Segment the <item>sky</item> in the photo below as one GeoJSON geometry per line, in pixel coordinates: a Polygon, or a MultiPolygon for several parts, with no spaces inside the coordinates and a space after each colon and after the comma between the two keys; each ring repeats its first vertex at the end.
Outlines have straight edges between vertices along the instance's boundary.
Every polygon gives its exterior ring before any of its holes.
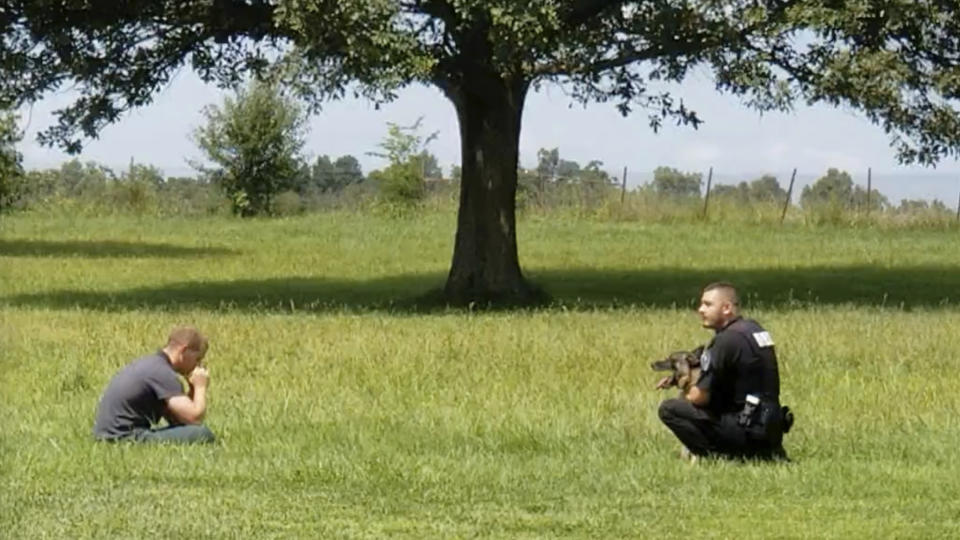
{"type": "MultiPolygon", "coordinates": [[[[866,185],[868,168],[872,169],[872,184],[896,204],[903,198],[939,199],[955,206],[960,194],[960,162],[952,159],[940,163],[936,169],[899,165],[885,133],[854,112],[822,106],[797,108],[794,112],[760,114],[743,107],[737,98],[716,93],[709,75],[695,73],[683,85],[670,88],[705,121],[698,129],[668,124],[656,134],[649,128],[645,113],[622,117],[611,104],[576,105],[559,86],[548,86],[527,98],[520,143],[520,165],[535,167],[539,148],[558,148],[561,158],[582,163],[600,159],[604,169],[620,178],[626,166],[628,188],[650,181],[654,167],[670,166],[686,172],[701,172],[705,180],[712,166],[714,183],[733,183],[771,173],[786,187],[793,167],[798,168],[798,188],[810,183],[833,167],[848,171],[857,183],[866,185]]],[[[153,104],[130,112],[102,131],[98,139],[87,140],[79,160],[94,161],[120,171],[132,161],[155,166],[170,176],[195,174],[187,161],[203,159],[190,134],[202,123],[201,109],[206,105],[221,103],[224,93],[204,83],[185,68],[155,98],[153,104]]],[[[397,100],[377,108],[362,100],[350,99],[326,104],[320,113],[311,117],[305,151],[309,157],[352,155],[359,160],[365,173],[385,165],[382,159],[369,155],[386,134],[388,122],[409,126],[423,116],[422,133],[440,132],[429,147],[445,171],[459,162],[460,152],[456,115],[452,105],[435,88],[412,85],[401,91],[397,100]]],[[[27,169],[56,167],[74,157],[36,143],[35,133],[55,123],[52,111],[69,103],[74,95],[63,91],[20,111],[26,135],[20,146],[27,169]]]]}

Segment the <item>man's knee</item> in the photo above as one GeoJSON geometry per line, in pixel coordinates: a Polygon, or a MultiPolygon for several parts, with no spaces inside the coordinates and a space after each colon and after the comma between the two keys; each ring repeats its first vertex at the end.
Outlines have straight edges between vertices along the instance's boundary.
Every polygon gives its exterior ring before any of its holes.
{"type": "Polygon", "coordinates": [[[187,425],[179,425],[157,430],[147,430],[140,433],[135,439],[144,442],[182,444],[198,444],[211,443],[215,441],[215,437],[212,431],[203,424],[191,424],[187,425]]]}
{"type": "Polygon", "coordinates": [[[202,424],[194,424],[180,426],[166,430],[166,435],[164,439],[172,442],[176,442],[192,444],[199,444],[212,443],[216,440],[213,432],[206,426],[202,424]]]}
{"type": "Polygon", "coordinates": [[[660,405],[658,410],[658,414],[661,421],[666,422],[679,418],[685,418],[689,417],[689,410],[692,405],[688,402],[678,398],[664,400],[660,405]]]}
{"type": "Polygon", "coordinates": [[[211,430],[206,426],[201,424],[194,426],[196,428],[191,432],[190,442],[201,443],[213,443],[215,440],[215,436],[211,430]]]}

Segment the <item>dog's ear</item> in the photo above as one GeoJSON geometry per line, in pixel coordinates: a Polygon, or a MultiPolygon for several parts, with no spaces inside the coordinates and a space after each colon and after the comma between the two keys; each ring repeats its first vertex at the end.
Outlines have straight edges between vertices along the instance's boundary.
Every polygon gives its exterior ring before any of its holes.
{"type": "Polygon", "coordinates": [[[704,348],[703,346],[699,346],[693,350],[689,353],[690,357],[688,358],[688,362],[691,367],[700,367],[700,359],[703,352],[704,348]]]}

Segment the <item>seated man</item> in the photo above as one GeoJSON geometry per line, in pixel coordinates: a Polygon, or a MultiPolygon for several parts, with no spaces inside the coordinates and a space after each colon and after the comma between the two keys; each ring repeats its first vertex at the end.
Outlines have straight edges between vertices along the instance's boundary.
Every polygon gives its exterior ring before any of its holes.
{"type": "MultiPolygon", "coordinates": [[[[779,403],[780,382],[773,340],[767,332],[754,321],[741,318],[737,291],[729,283],[713,283],[704,288],[698,310],[704,327],[713,329],[716,333],[701,356],[701,377],[683,399],[664,400],[659,409],[659,415],[664,424],[681,440],[693,461],[700,456],[768,459],[787,459],[782,444],[783,433],[789,429],[792,418],[779,403]]],[[[668,377],[658,383],[658,388],[664,388],[670,382],[668,377]]]]}
{"type": "Polygon", "coordinates": [[[127,440],[143,442],[202,443],[213,442],[214,434],[201,423],[206,411],[206,395],[210,376],[201,363],[208,347],[207,339],[193,328],[183,327],[173,330],[165,347],[156,353],[137,359],[120,370],[112,379],[100,399],[93,429],[93,436],[99,440],[127,440]],[[177,373],[187,378],[190,390],[185,393],[177,373]],[[162,416],[170,426],[163,428],[155,427],[162,416]]]}

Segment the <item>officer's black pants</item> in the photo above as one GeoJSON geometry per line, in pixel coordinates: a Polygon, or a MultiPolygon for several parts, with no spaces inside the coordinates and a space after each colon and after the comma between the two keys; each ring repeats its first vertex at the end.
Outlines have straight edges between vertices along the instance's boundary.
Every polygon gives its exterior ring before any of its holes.
{"type": "Polygon", "coordinates": [[[737,424],[737,414],[715,416],[683,399],[668,399],[659,406],[659,417],[663,422],[693,454],[700,456],[715,456],[735,458],[747,458],[770,459],[786,457],[781,444],[782,436],[773,441],[757,440],[749,436],[746,431],[737,424]]]}

